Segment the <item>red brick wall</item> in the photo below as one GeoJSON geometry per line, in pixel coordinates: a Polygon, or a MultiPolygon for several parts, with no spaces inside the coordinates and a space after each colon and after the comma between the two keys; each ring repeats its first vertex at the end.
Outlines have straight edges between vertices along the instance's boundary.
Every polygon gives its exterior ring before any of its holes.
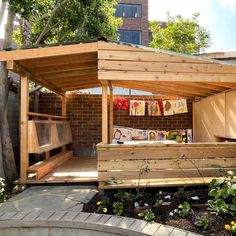
{"type": "MultiPolygon", "coordinates": [[[[75,156],[95,156],[95,145],[101,141],[101,105],[102,107],[101,99],[101,95],[81,94],[72,94],[67,95],[67,115],[71,123],[72,132],[74,141],[72,147],[75,156]]],[[[188,113],[171,116],[161,117],[150,117],[146,115],[142,117],[130,117],[128,111],[122,111],[114,110],[114,125],[120,125],[134,128],[147,129],[172,130],[177,129],[185,129],[192,128],[192,105],[191,101],[188,101],[188,113]]],[[[50,114],[60,115],[61,109],[61,104],[60,97],[53,94],[41,94],[39,102],[39,112],[50,114]]],[[[133,95],[129,96],[123,96],[131,99],[150,100],[150,96],[140,96],[133,95]]],[[[151,98],[155,100],[155,97],[151,98]]]]}
{"type": "Polygon", "coordinates": [[[134,30],[138,30],[142,31],[142,45],[148,46],[149,40],[149,31],[148,12],[148,0],[120,0],[119,3],[136,4],[141,4],[142,6],[142,18],[122,18],[123,20],[123,25],[119,27],[119,29],[134,30]]]}

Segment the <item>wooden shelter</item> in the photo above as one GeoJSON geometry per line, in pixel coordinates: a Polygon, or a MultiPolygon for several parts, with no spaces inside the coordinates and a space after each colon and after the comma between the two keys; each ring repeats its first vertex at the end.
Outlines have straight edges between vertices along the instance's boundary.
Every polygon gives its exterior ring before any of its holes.
{"type": "Polygon", "coordinates": [[[218,173],[210,166],[218,163],[228,169],[236,169],[236,143],[210,142],[205,143],[201,142],[190,144],[149,144],[143,143],[135,145],[131,144],[125,145],[111,144],[113,125],[113,86],[145,91],[158,94],[189,98],[195,100],[204,98],[236,88],[236,66],[222,61],[213,60],[198,56],[193,56],[158,50],[140,46],[98,40],[94,41],[63,45],[5,51],[0,51],[0,61],[6,62],[8,69],[20,74],[21,78],[20,150],[21,157],[20,164],[20,183],[40,183],[49,182],[54,183],[69,182],[98,181],[101,188],[126,187],[141,185],[156,186],[207,183],[218,173]],[[74,142],[66,115],[66,92],[76,90],[93,88],[102,86],[102,143],[97,145],[98,157],[93,160],[84,159],[80,161],[74,158],[72,152],[67,150],[67,144],[74,142]],[[62,99],[62,116],[55,116],[29,112],[28,80],[34,81],[60,95],[62,99]],[[29,167],[29,153],[45,153],[45,160],[29,167]],[[140,177],[140,169],[145,161],[148,161],[150,172],[140,177]],[[50,157],[50,150],[61,147],[61,152],[54,156],[50,157]],[[115,186],[108,183],[111,179],[119,180],[115,186]],[[56,174],[57,170],[62,174],[57,176],[52,174],[56,174]],[[65,172],[73,172],[73,174],[67,176],[65,172]],[[82,175],[88,171],[91,175],[82,175]],[[37,120],[31,119],[38,116],[37,120]]]}

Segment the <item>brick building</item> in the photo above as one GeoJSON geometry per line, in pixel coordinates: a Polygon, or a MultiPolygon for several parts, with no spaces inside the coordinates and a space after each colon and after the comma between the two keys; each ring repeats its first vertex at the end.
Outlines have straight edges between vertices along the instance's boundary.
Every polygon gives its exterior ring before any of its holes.
{"type": "Polygon", "coordinates": [[[140,44],[147,46],[148,46],[149,40],[149,32],[148,11],[148,0],[120,0],[118,4],[114,7],[116,8],[115,16],[120,17],[122,17],[123,21],[123,24],[119,27],[120,41],[129,43],[140,44]]]}

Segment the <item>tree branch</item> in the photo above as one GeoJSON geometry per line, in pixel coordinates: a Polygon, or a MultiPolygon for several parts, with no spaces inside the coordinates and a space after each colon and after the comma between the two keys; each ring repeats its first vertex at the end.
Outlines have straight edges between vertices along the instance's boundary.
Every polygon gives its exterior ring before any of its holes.
{"type": "Polygon", "coordinates": [[[51,12],[51,14],[44,28],[36,41],[34,45],[38,45],[42,39],[48,31],[49,30],[49,26],[57,10],[64,4],[69,0],[65,0],[61,2],[58,2],[58,3],[51,12]]]}

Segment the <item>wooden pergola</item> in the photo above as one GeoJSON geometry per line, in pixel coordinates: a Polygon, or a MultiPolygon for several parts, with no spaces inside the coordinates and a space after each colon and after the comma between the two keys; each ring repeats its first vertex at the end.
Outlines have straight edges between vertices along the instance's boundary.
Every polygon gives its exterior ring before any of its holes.
{"type": "MultiPolygon", "coordinates": [[[[34,114],[29,112],[28,105],[28,79],[45,87],[62,96],[62,114],[60,117],[46,116],[47,119],[54,119],[66,121],[66,101],[65,96],[67,91],[87,89],[98,87],[102,87],[102,141],[104,145],[109,143],[109,136],[108,131],[112,132],[113,128],[113,106],[109,106],[110,112],[110,119],[108,119],[108,94],[110,94],[110,104],[112,104],[113,98],[113,87],[122,87],[132,89],[145,91],[158,94],[189,98],[201,98],[209,96],[231,89],[236,88],[236,65],[203,57],[187,55],[145,47],[134,45],[96,40],[94,41],[77,43],[73,44],[14,50],[0,52],[0,61],[6,62],[8,69],[20,74],[21,78],[21,144],[20,148],[21,158],[21,180],[26,182],[29,168],[28,152],[29,154],[29,125],[28,127],[29,116],[35,116],[44,117],[44,114],[34,114]]],[[[62,145],[65,152],[68,141],[57,145],[58,146],[62,145]]],[[[46,149],[45,152],[51,151],[46,149]]],[[[110,132],[110,140],[112,135],[110,132]]]]}

